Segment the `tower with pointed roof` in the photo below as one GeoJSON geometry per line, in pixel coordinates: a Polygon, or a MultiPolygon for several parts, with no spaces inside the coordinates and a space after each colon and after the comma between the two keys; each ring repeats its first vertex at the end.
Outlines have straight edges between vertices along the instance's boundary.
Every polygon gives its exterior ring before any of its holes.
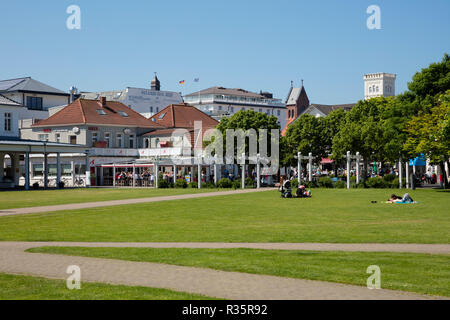
{"type": "Polygon", "coordinates": [[[151,89],[154,91],[160,91],[160,82],[158,78],[157,79],[157,74],[155,71],[155,74],[154,78],[151,82],[151,89]]]}
{"type": "Polygon", "coordinates": [[[287,121],[296,119],[299,116],[307,109],[310,104],[310,102],[306,92],[303,83],[302,79],[302,84],[300,88],[294,88],[291,81],[291,87],[286,103],[287,113],[286,117],[287,121]]]}

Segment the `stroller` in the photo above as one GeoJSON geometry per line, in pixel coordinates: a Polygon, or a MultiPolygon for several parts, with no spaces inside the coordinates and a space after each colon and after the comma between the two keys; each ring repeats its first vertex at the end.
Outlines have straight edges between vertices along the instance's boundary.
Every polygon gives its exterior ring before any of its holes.
{"type": "Polygon", "coordinates": [[[287,181],[285,181],[281,187],[280,193],[281,191],[281,197],[284,198],[290,198],[294,197],[292,195],[291,183],[288,179],[287,181]]]}

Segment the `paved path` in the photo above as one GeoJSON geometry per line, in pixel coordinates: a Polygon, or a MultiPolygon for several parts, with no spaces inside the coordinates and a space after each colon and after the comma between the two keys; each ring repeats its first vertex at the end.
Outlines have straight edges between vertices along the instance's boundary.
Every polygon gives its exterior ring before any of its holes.
{"type": "Polygon", "coordinates": [[[161,242],[155,243],[131,243],[109,242],[66,242],[58,241],[56,242],[0,242],[0,246],[17,246],[26,245],[32,247],[54,246],[61,247],[102,247],[131,248],[187,248],[210,249],[220,249],[243,248],[271,250],[293,250],[316,251],[336,251],[359,252],[388,252],[411,253],[440,254],[450,254],[450,244],[398,244],[358,243],[352,244],[330,243],[235,243],[197,242],[175,243],[165,243],[161,242]]]}
{"type": "Polygon", "coordinates": [[[24,253],[26,249],[41,245],[41,243],[22,243],[0,242],[0,272],[16,274],[21,274],[59,279],[65,279],[69,276],[65,273],[68,266],[77,264],[81,269],[82,281],[97,282],[135,286],[163,288],[229,299],[256,300],[260,299],[285,300],[336,299],[378,300],[383,299],[436,299],[440,298],[391,290],[370,290],[361,286],[347,285],[318,281],[306,280],[232,272],[227,272],[208,269],[168,265],[155,263],[122,261],[118,260],[31,253],[24,253]]]}
{"type": "Polygon", "coordinates": [[[146,198],[129,199],[108,201],[92,202],[70,204],[46,206],[12,209],[6,209],[0,210],[0,217],[5,216],[29,214],[58,211],[84,209],[90,208],[105,207],[121,205],[158,202],[167,201],[189,199],[230,195],[242,194],[278,190],[275,188],[263,188],[261,189],[250,189],[227,191],[210,192],[204,193],[169,196],[165,196],[146,198]]]}

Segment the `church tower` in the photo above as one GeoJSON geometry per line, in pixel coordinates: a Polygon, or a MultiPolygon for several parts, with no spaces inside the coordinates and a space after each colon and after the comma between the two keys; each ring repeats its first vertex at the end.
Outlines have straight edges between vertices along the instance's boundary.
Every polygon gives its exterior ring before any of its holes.
{"type": "Polygon", "coordinates": [[[287,131],[287,127],[293,122],[309,107],[310,103],[308,96],[304,87],[303,81],[302,79],[300,88],[294,88],[292,80],[291,85],[290,91],[288,97],[286,101],[286,125],[282,132],[283,137],[287,131]]]}
{"type": "Polygon", "coordinates": [[[287,116],[286,114],[287,121],[294,120],[300,116],[310,105],[309,99],[306,92],[303,83],[302,79],[302,84],[300,88],[293,88],[293,82],[291,82],[291,87],[288,98],[286,102],[287,112],[287,116]]]}
{"type": "Polygon", "coordinates": [[[156,91],[160,91],[160,82],[158,78],[157,77],[156,73],[155,71],[155,76],[153,80],[151,82],[151,90],[156,91]]]}

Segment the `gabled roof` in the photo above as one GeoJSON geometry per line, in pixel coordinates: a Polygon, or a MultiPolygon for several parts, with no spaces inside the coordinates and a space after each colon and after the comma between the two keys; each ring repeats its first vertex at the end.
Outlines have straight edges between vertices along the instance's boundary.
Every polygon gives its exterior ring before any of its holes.
{"type": "Polygon", "coordinates": [[[333,111],[337,110],[342,109],[345,111],[349,111],[357,104],[350,104],[332,105],[312,104],[303,112],[297,118],[293,119],[288,119],[286,124],[281,133],[282,136],[285,136],[288,128],[291,124],[297,120],[301,115],[305,114],[309,114],[315,109],[319,110],[325,117],[333,111]]]}
{"type": "Polygon", "coordinates": [[[181,104],[173,104],[165,108],[150,118],[149,120],[154,123],[161,126],[168,128],[194,128],[194,121],[202,121],[202,128],[212,128],[218,125],[220,123],[205,113],[194,107],[183,103],[181,104]]]}
{"type": "Polygon", "coordinates": [[[83,125],[87,124],[102,125],[114,125],[130,127],[151,128],[161,128],[161,126],[151,121],[120,102],[106,101],[105,106],[102,106],[101,102],[97,100],[78,99],[69,105],[48,118],[40,121],[33,125],[33,127],[61,126],[66,125],[83,125]]]}
{"type": "Polygon", "coordinates": [[[15,106],[19,107],[23,106],[21,104],[14,101],[0,94],[0,105],[15,106]]]}
{"type": "Polygon", "coordinates": [[[299,103],[300,98],[304,98],[308,99],[304,86],[300,87],[302,88],[291,88],[289,95],[286,101],[286,106],[297,105],[298,101],[299,103]]]}
{"type": "Polygon", "coordinates": [[[0,80],[0,92],[28,91],[31,92],[39,92],[52,94],[65,95],[69,96],[69,93],[60,90],[33,79],[30,77],[21,78],[6,80],[0,80]]]}
{"type": "Polygon", "coordinates": [[[306,109],[304,113],[308,113],[314,108],[315,108],[325,115],[327,115],[333,111],[340,109],[347,111],[351,110],[356,104],[350,104],[332,105],[312,104],[306,109]]]}

